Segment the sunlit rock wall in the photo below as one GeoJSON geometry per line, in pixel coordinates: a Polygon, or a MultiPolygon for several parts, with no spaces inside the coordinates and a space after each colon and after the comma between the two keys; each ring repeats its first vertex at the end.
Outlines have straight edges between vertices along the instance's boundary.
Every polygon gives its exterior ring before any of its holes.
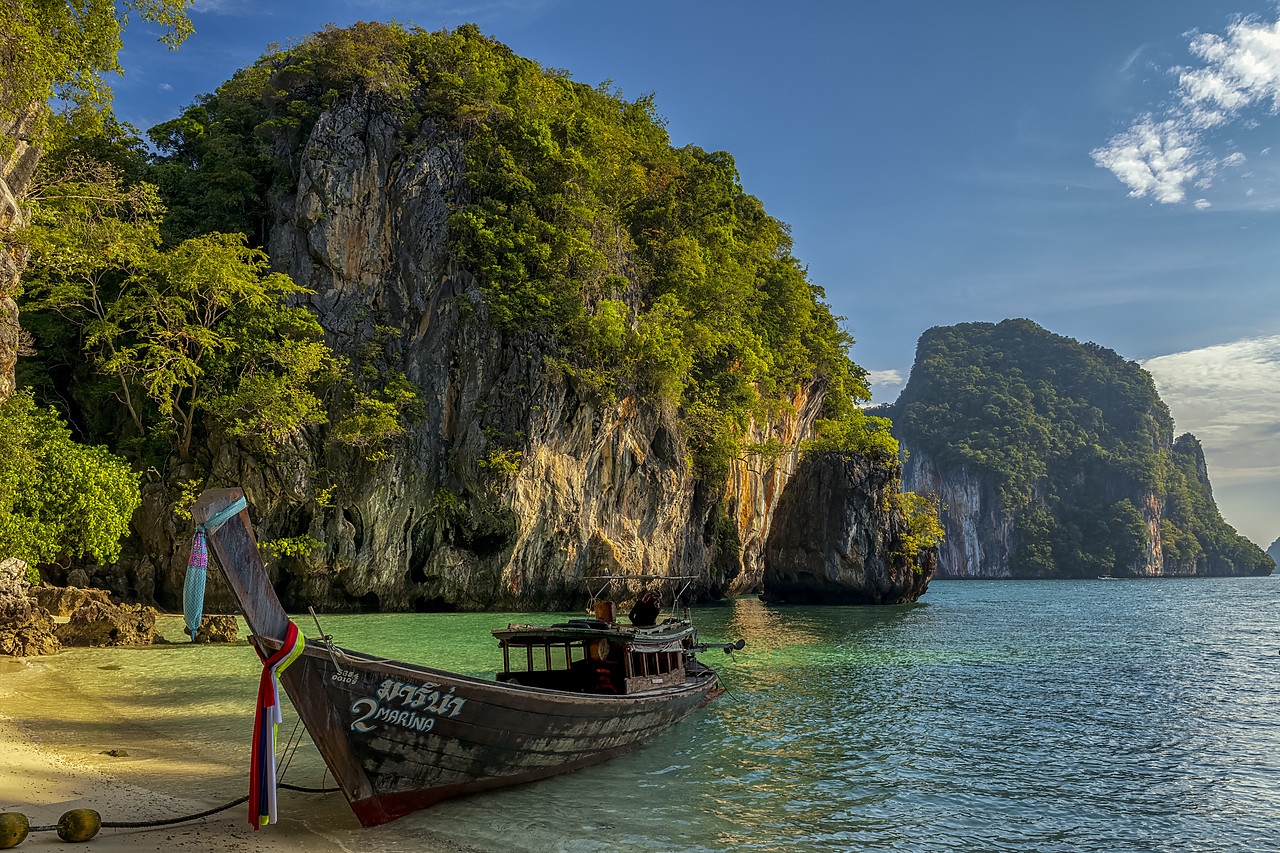
{"type": "MultiPolygon", "coordinates": [[[[752,427],[722,493],[711,494],[691,471],[680,422],[674,411],[629,398],[608,402],[557,367],[548,344],[533,335],[504,338],[490,324],[476,279],[449,260],[449,200],[464,192],[462,144],[426,123],[408,140],[397,116],[359,93],[322,115],[298,157],[296,191],[278,197],[269,250],[275,266],[315,292],[307,302],[317,312],[334,350],[355,360],[374,354],[386,364],[397,364],[420,391],[423,414],[381,463],[308,432],[267,460],[215,436],[207,485],[245,488],[261,541],[306,535],[320,545],[310,552],[268,556],[268,568],[287,607],[387,609],[547,609],[580,606],[590,592],[583,578],[604,573],[694,576],[693,594],[715,596],[758,588],[761,580],[760,554],[782,488],[794,468],[797,442],[810,437],[822,403],[821,388],[799,388],[794,410],[752,427]],[[748,454],[744,445],[773,437],[787,450],[776,458],[748,454]]],[[[155,598],[172,604],[180,593],[187,552],[183,523],[168,510],[176,484],[152,484],[137,529],[154,567],[155,598]]],[[[229,606],[229,599],[215,587],[209,594],[210,607],[229,606]]],[[[147,566],[129,570],[146,581],[147,566]]]]}

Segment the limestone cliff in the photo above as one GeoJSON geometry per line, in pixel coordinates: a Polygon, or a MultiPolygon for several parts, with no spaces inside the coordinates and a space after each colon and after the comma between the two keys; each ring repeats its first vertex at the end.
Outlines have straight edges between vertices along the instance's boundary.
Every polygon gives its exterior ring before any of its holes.
{"type": "MultiPolygon", "coordinates": [[[[797,454],[742,454],[731,462],[725,486],[712,492],[692,471],[678,412],[629,397],[610,402],[557,363],[552,345],[536,336],[502,334],[493,326],[479,283],[450,252],[449,215],[466,167],[461,140],[427,120],[415,133],[377,97],[359,91],[323,112],[294,160],[296,190],[274,194],[269,250],[275,266],[315,292],[309,298],[335,351],[359,361],[373,351],[381,362],[399,364],[420,395],[421,417],[384,460],[374,461],[319,434],[302,434],[271,458],[256,457],[234,441],[212,435],[206,486],[237,485],[245,488],[261,541],[307,534],[318,548],[268,561],[286,605],[370,609],[533,609],[578,606],[588,594],[582,576],[602,573],[696,575],[695,594],[718,595],[746,591],[761,584],[760,556],[775,508],[797,454]],[[332,486],[332,505],[318,497],[332,486]]],[[[185,524],[172,513],[176,488],[189,472],[145,487],[137,554],[125,584],[175,605],[186,561],[185,524]]],[[[791,409],[752,424],[741,443],[773,441],[790,450],[810,436],[824,400],[821,383],[798,386],[791,409]]],[[[210,607],[228,604],[214,589],[210,607]]]]}
{"type": "MultiPolygon", "coordinates": [[[[516,54],[470,25],[436,32],[368,22],[322,31],[264,55],[175,118],[148,131],[158,153],[138,172],[157,185],[167,210],[159,231],[178,248],[213,232],[239,235],[308,292],[291,296],[320,322],[264,332],[274,305],[219,316],[238,342],[202,380],[203,400],[184,413],[181,440],[172,440],[171,411],[138,388],[146,439],[127,429],[84,370],[53,372],[49,380],[87,437],[131,454],[146,478],[126,558],[116,567],[84,567],[92,583],[138,601],[177,605],[191,528],[183,509],[202,487],[243,486],[272,578],[287,606],[331,609],[528,609],[580,607],[591,592],[583,577],[601,574],[692,576],[691,594],[712,597],[758,589],[777,504],[819,417],[849,420],[868,393],[864,372],[848,359],[849,338],[792,250],[790,231],[743,188],[731,154],[672,144],[650,96],[629,100],[608,86],[592,87],[516,54]]],[[[205,599],[212,608],[230,604],[215,584],[205,599]]],[[[140,329],[121,327],[120,346],[140,329]]]]}
{"type": "Polygon", "coordinates": [[[954,578],[1241,575],[1270,573],[1275,563],[1223,521],[1216,507],[1200,443],[1189,433],[1174,440],[1173,423],[1147,372],[1108,349],[1054,335],[1026,320],[1008,320],[999,324],[977,323],[931,329],[921,337],[911,377],[899,400],[888,411],[905,454],[903,488],[940,496],[946,537],[941,549],[938,577],[954,578]]]}
{"type": "Polygon", "coordinates": [[[947,534],[939,547],[938,576],[944,578],[1008,578],[1013,576],[1009,557],[1014,547],[1012,517],[1005,512],[991,477],[970,470],[968,466],[950,467],[943,473],[935,459],[925,451],[900,438],[903,458],[903,488],[917,493],[937,495],[941,502],[941,514],[947,534]]]}

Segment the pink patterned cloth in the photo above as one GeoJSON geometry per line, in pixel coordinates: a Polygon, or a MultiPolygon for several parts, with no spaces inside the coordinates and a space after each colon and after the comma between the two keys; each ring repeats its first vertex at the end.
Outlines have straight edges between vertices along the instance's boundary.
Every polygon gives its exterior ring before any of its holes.
{"type": "Polygon", "coordinates": [[[190,557],[184,582],[184,620],[187,632],[194,641],[202,619],[207,570],[208,557],[205,533],[202,529],[197,528],[193,538],[190,557]]]}
{"type": "Polygon", "coordinates": [[[207,548],[204,531],[197,531],[193,537],[191,553],[188,566],[190,568],[207,568],[208,562],[207,548]]]}

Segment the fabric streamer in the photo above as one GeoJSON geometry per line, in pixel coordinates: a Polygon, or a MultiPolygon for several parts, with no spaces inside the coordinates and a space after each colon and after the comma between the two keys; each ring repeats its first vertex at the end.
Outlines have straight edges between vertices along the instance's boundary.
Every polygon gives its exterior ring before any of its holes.
{"type": "Polygon", "coordinates": [[[246,508],[246,499],[242,496],[226,508],[213,516],[203,525],[197,525],[193,537],[190,557],[184,582],[184,620],[187,632],[194,643],[203,615],[203,606],[207,576],[207,552],[206,533],[213,533],[228,520],[246,508]]]}
{"type": "Polygon", "coordinates": [[[305,639],[295,624],[289,622],[284,642],[280,649],[267,657],[259,648],[258,653],[264,664],[259,686],[252,747],[249,801],[249,823],[256,829],[277,821],[276,752],[278,726],[283,720],[280,698],[279,676],[305,649],[305,639]]]}
{"type": "Polygon", "coordinates": [[[193,643],[202,619],[204,597],[207,575],[207,547],[204,529],[197,527],[192,541],[191,552],[184,583],[184,620],[187,633],[191,636],[193,643]]]}

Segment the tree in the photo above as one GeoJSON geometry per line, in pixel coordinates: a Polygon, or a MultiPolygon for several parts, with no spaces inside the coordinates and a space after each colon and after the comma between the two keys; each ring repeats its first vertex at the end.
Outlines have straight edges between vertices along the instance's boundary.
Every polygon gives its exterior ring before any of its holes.
{"type": "MultiPolygon", "coordinates": [[[[8,0],[0,5],[0,63],[6,70],[0,82],[0,128],[13,128],[34,116],[28,131],[36,141],[42,140],[47,129],[48,103],[56,98],[100,113],[110,99],[110,88],[103,75],[122,71],[118,62],[121,30],[132,13],[166,28],[161,40],[174,49],[194,30],[184,10],[190,0],[128,0],[119,4],[110,0],[8,0]]],[[[0,156],[8,156],[15,141],[6,134],[0,140],[6,147],[0,156]]]]}
{"type": "Polygon", "coordinates": [[[162,248],[159,223],[164,212],[153,187],[143,182],[125,187],[118,169],[77,156],[67,159],[67,175],[52,175],[33,192],[32,223],[25,236],[33,254],[25,310],[54,310],[81,329],[83,347],[95,357],[97,368],[118,381],[118,397],[141,435],[150,423],[142,404],[149,397],[182,458],[189,458],[199,410],[206,409],[233,435],[253,437],[264,448],[300,426],[324,422],[323,407],[309,385],[339,370],[316,319],[305,307],[289,305],[289,299],[308,292],[283,274],[271,273],[265,252],[247,247],[245,235],[212,233],[189,239],[171,249],[162,248]]]}
{"type": "Polygon", "coordinates": [[[288,305],[289,298],[310,292],[282,273],[268,273],[269,259],[263,250],[247,247],[245,235],[212,233],[185,241],[170,251],[153,253],[143,260],[106,314],[125,341],[105,363],[105,369],[138,380],[175,435],[179,456],[189,458],[198,410],[207,410],[235,436],[257,438],[264,449],[294,430],[326,421],[322,404],[309,387],[312,382],[335,373],[339,368],[323,338],[323,331],[316,317],[304,307],[288,305]]]}
{"type": "Polygon", "coordinates": [[[140,504],[138,478],[126,461],[108,452],[104,447],[77,444],[54,410],[37,408],[29,390],[21,390],[0,404],[0,554],[17,557],[34,567],[88,555],[104,563],[118,559],[121,548],[120,540],[127,532],[132,513],[140,504]]]}
{"type": "MultiPolygon", "coordinates": [[[[27,194],[33,210],[30,225],[23,236],[34,256],[26,285],[32,296],[23,310],[51,309],[82,329],[85,345],[105,366],[114,362],[122,333],[110,310],[126,277],[139,273],[159,248],[158,222],[163,210],[154,188],[142,182],[126,188],[118,168],[76,154],[64,159],[56,148],[52,160],[63,167],[57,171],[45,169],[27,194]]],[[[145,426],[127,373],[118,366],[111,369],[119,382],[118,396],[140,434],[145,426]]]]}
{"type": "Polygon", "coordinates": [[[892,423],[886,418],[866,415],[864,409],[853,407],[838,418],[821,419],[817,424],[818,438],[802,443],[802,452],[806,455],[829,453],[854,454],[867,456],[877,462],[885,463],[898,459],[899,443],[891,434],[892,423]]]}

